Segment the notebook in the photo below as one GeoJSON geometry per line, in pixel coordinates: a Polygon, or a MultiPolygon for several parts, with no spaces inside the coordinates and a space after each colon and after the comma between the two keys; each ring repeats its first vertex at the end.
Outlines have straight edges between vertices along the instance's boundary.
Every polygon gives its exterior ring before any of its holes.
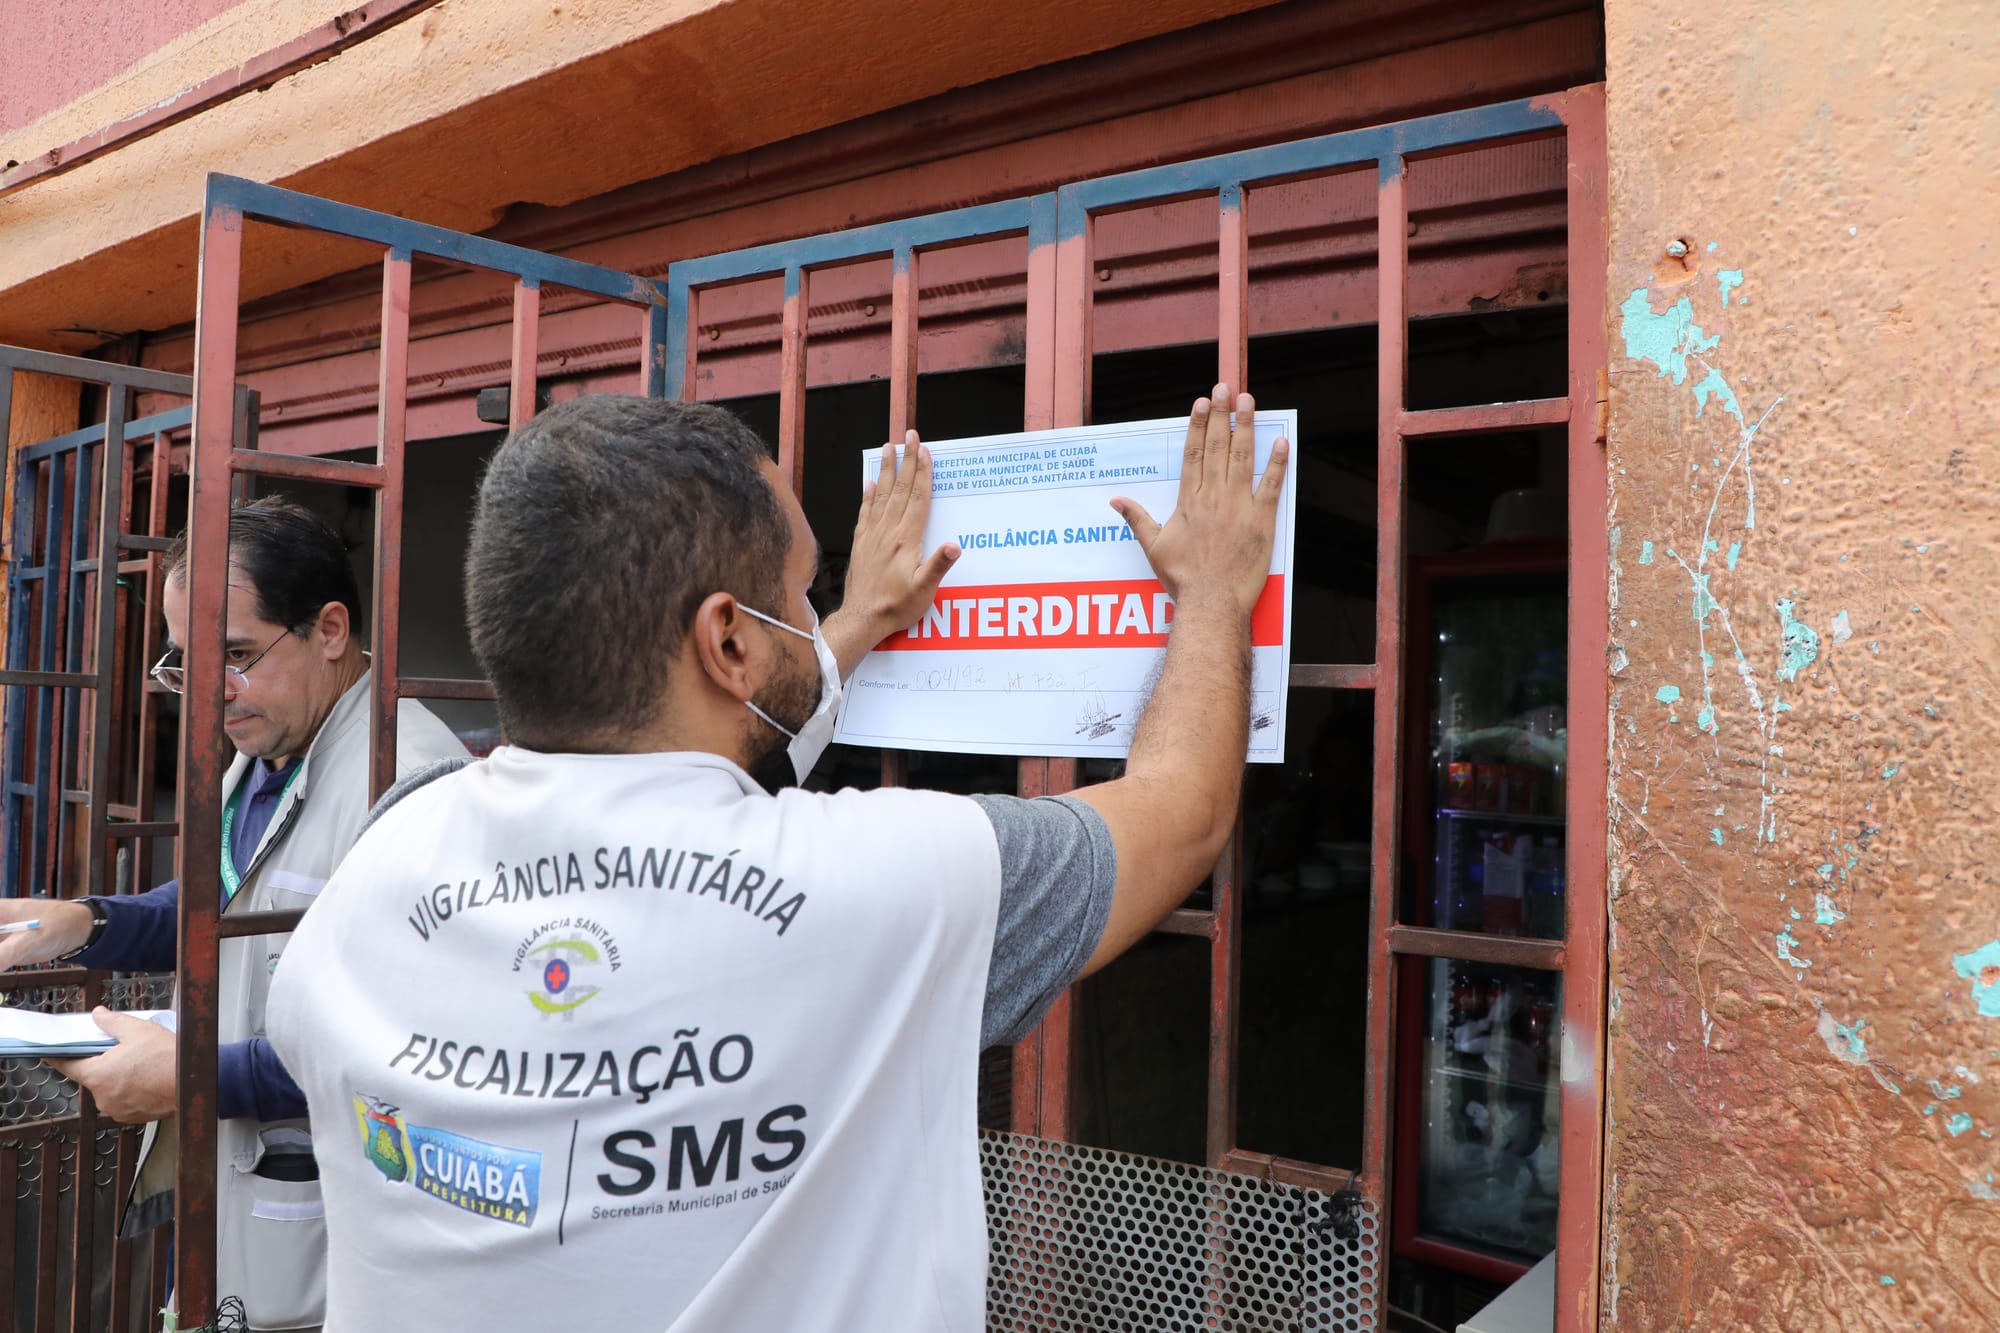
{"type": "MultiPolygon", "coordinates": [[[[0,1059],[35,1059],[85,1057],[104,1053],[116,1045],[116,1039],[102,1030],[88,1013],[51,1014],[0,1006],[0,1059]]],[[[159,1023],[172,1030],[174,1015],[172,1010],[137,1010],[128,1012],[129,1016],[159,1023]]]]}

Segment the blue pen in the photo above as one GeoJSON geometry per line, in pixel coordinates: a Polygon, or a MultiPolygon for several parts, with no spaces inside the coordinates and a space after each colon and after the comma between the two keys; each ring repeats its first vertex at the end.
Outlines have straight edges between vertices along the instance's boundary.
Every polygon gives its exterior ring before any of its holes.
{"type": "Polygon", "coordinates": [[[0,935],[4,935],[38,929],[41,923],[38,918],[26,921],[8,924],[0,926],[0,935]]]}

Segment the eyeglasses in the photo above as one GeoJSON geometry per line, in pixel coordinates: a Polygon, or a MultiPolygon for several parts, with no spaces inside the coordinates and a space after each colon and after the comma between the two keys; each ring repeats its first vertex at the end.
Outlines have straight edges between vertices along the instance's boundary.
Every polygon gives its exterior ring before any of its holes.
{"type": "MultiPolygon", "coordinates": [[[[182,651],[179,647],[168,650],[151,669],[149,674],[169,691],[177,695],[183,694],[185,686],[185,667],[165,665],[167,659],[182,651]]],[[[288,630],[283,632],[255,656],[241,665],[225,664],[225,673],[235,676],[235,686],[240,689],[247,685],[247,672],[256,666],[267,653],[292,632],[288,630]]]]}

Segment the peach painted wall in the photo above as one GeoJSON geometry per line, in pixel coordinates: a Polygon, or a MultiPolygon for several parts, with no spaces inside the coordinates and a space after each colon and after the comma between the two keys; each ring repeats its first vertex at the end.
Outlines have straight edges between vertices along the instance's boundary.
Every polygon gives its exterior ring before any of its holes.
{"type": "Polygon", "coordinates": [[[1696,8],[1607,3],[1611,182],[1612,956],[1604,1328],[1626,1330],[1979,1330],[2000,1328],[2000,690],[2000,36],[1984,0],[1895,5],[1857,0],[1723,0],[1696,8]]]}

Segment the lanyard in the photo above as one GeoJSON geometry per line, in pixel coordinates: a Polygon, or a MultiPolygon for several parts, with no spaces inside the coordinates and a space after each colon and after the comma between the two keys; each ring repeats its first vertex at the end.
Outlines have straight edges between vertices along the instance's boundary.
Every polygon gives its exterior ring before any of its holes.
{"type": "MultiPolygon", "coordinates": [[[[233,830],[238,802],[246,787],[250,786],[250,773],[246,772],[245,779],[238,782],[224,806],[221,831],[220,869],[224,888],[223,901],[225,905],[230,902],[241,887],[242,880],[234,863],[233,852],[233,830]]],[[[278,795],[278,805],[282,807],[284,799],[303,770],[304,762],[302,758],[295,763],[278,795]]]]}

